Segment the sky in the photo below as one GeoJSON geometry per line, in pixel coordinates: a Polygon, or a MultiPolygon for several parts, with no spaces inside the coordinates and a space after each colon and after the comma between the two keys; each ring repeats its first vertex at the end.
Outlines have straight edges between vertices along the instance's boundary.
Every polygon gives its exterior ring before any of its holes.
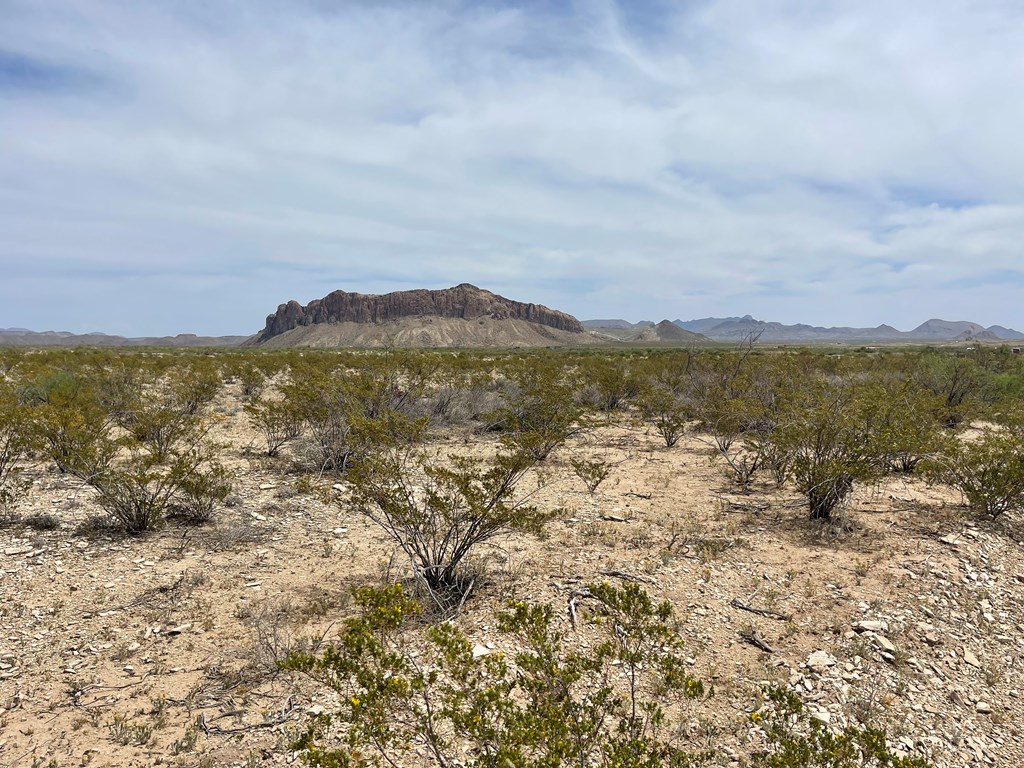
{"type": "Polygon", "coordinates": [[[541,303],[580,317],[662,320],[750,314],[765,320],[910,329],[931,317],[1024,328],[1024,7],[1020,0],[821,0],[578,0],[363,2],[336,0],[0,0],[0,326],[139,335],[254,333],[281,302],[306,302],[338,289],[370,293],[471,283],[516,300],[541,303]]]}

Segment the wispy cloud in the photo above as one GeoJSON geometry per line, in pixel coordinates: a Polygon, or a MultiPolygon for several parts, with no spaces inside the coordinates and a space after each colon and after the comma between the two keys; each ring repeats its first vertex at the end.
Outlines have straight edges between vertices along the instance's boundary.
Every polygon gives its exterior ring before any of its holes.
{"type": "Polygon", "coordinates": [[[1024,117],[1024,13],[1006,2],[803,3],[701,2],[327,3],[312,0],[157,4],[79,0],[59,4],[6,0],[0,39],[0,324],[133,333],[251,332],[281,300],[314,298],[336,288],[376,291],[470,281],[513,297],[538,301],[579,314],[653,319],[748,313],[789,322],[912,326],[937,313],[1024,327],[1016,281],[981,279],[1019,269],[1024,231],[1024,153],[1015,134],[1024,117]]]}

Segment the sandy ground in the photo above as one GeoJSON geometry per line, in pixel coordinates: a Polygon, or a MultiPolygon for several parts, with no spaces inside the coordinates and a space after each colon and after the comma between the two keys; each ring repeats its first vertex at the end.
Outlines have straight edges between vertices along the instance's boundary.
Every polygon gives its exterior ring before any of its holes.
{"type": "MultiPolygon", "coordinates": [[[[836,724],[862,718],[888,725],[894,746],[931,757],[938,766],[1019,764],[1024,757],[1020,685],[1024,639],[1022,535],[1007,521],[969,524],[954,493],[900,477],[857,490],[847,509],[854,531],[830,536],[807,524],[800,498],[762,479],[746,494],[728,480],[723,462],[691,434],[672,449],[624,417],[574,439],[546,462],[536,504],[566,509],[543,538],[511,537],[484,552],[488,577],[468,600],[459,622],[475,642],[502,645],[491,616],[509,597],[553,602],[571,634],[565,605],[572,589],[615,572],[639,578],[651,593],[674,604],[695,674],[714,684],[715,694],[688,722],[694,746],[714,745],[724,766],[740,760],[750,747],[755,692],[762,681],[775,680],[796,689],[819,716],[836,724]],[[568,460],[578,454],[611,462],[611,475],[592,495],[574,474],[568,460]],[[774,651],[768,654],[743,639],[753,629],[774,651]],[[792,617],[784,620],[740,609],[732,601],[792,617]]],[[[297,762],[287,744],[316,707],[330,706],[330,695],[307,680],[275,671],[273,658],[327,633],[350,612],[350,587],[401,577],[406,566],[377,528],[346,506],[337,478],[323,478],[321,493],[304,491],[286,449],[278,460],[263,458],[235,394],[228,390],[217,409],[227,417],[214,434],[235,477],[234,495],[212,526],[167,528],[138,538],[81,532],[78,526],[98,513],[89,489],[42,466],[30,469],[34,483],[20,513],[55,515],[61,526],[53,531],[19,527],[0,530],[0,766],[271,766],[297,762]]],[[[487,451],[490,438],[455,429],[437,434],[437,450],[487,451]]]]}

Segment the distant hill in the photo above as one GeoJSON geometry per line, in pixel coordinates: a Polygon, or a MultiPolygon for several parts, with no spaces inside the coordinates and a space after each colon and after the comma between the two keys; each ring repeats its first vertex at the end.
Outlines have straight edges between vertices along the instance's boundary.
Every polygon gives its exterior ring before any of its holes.
{"type": "Polygon", "coordinates": [[[582,321],[582,325],[587,328],[596,329],[620,329],[627,330],[646,327],[653,327],[655,324],[651,321],[641,321],[634,323],[620,319],[596,319],[582,321]]]}
{"type": "Polygon", "coordinates": [[[53,331],[36,332],[21,328],[0,329],[0,345],[25,346],[97,346],[114,347],[137,346],[190,347],[221,347],[240,346],[251,337],[243,336],[208,337],[191,334],[181,334],[174,336],[152,337],[127,337],[98,333],[76,334],[64,331],[57,332],[53,331]]]}
{"type": "Polygon", "coordinates": [[[705,318],[696,320],[684,321],[678,319],[672,322],[678,326],[689,331],[699,333],[703,333],[723,323],[730,322],[738,322],[747,319],[753,319],[748,315],[744,317],[714,318],[705,318]]]}
{"type": "Polygon", "coordinates": [[[625,340],[632,342],[664,342],[677,343],[708,342],[707,337],[679,327],[667,319],[652,326],[640,329],[636,336],[625,340]]]}
{"type": "Polygon", "coordinates": [[[251,344],[277,347],[298,346],[321,347],[372,347],[390,344],[406,347],[537,347],[585,344],[595,341],[575,317],[540,305],[514,301],[469,284],[461,284],[450,289],[401,291],[378,295],[335,291],[304,306],[295,301],[280,305],[277,311],[267,317],[265,328],[253,338],[251,344]]]}
{"type": "Polygon", "coordinates": [[[786,325],[782,323],[758,320],[747,314],[743,317],[723,318],[706,318],[688,321],[673,321],[681,328],[698,332],[716,341],[725,342],[741,341],[755,333],[762,342],[792,343],[807,342],[931,342],[966,340],[989,341],[1024,339],[1024,333],[1000,326],[993,326],[987,329],[976,323],[960,321],[929,320],[907,333],[885,324],[872,328],[842,327],[821,327],[802,324],[786,325]]]}
{"type": "MultiPolygon", "coordinates": [[[[680,328],[669,320],[664,320],[656,324],[649,321],[645,321],[634,324],[618,321],[627,325],[600,325],[588,326],[593,335],[604,340],[638,344],[663,343],[685,344],[692,343],[706,343],[710,341],[707,337],[680,328]]],[[[585,321],[585,325],[589,323],[599,323],[608,321],[585,321]]]]}

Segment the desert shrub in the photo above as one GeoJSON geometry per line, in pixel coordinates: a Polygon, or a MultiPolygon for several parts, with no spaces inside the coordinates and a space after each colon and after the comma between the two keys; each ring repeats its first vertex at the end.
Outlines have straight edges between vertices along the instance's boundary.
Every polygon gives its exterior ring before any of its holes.
{"type": "Polygon", "coordinates": [[[367,422],[362,428],[373,433],[362,438],[377,448],[354,463],[348,472],[352,506],[382,528],[407,555],[418,576],[426,584],[442,609],[453,599],[457,603],[469,588],[461,568],[467,557],[481,545],[501,535],[513,532],[537,532],[557,513],[542,511],[527,503],[528,497],[517,493],[517,486],[535,461],[530,453],[501,451],[490,460],[451,456],[440,465],[416,445],[426,420],[395,425],[367,422]]]}
{"type": "Polygon", "coordinates": [[[24,350],[11,346],[0,347],[0,376],[5,377],[12,373],[24,359],[25,354],[24,350]]]}
{"type": "Polygon", "coordinates": [[[692,415],[697,422],[696,437],[709,445],[726,462],[729,476],[742,487],[750,486],[756,472],[765,466],[769,467],[778,484],[782,485],[788,464],[781,451],[775,450],[766,439],[778,425],[781,395],[792,388],[791,381],[819,375],[802,367],[805,362],[779,356],[761,357],[754,350],[755,336],[745,339],[736,351],[695,358],[690,367],[690,381],[688,393],[692,415]]]}
{"type": "Polygon", "coordinates": [[[689,414],[687,404],[679,394],[671,389],[656,382],[651,382],[640,394],[637,401],[642,417],[653,426],[664,441],[667,448],[675,446],[684,433],[689,414]]]}
{"type": "Polygon", "coordinates": [[[312,460],[319,470],[344,471],[361,451],[359,425],[367,422],[394,423],[393,416],[408,417],[418,412],[420,398],[425,391],[434,367],[419,364],[409,351],[386,350],[382,353],[369,353],[355,358],[353,367],[336,367],[338,361],[316,360],[293,369],[290,381],[280,386],[288,412],[283,421],[299,420],[305,427],[305,433],[309,436],[312,460]]]}
{"type": "Polygon", "coordinates": [[[115,422],[122,424],[130,420],[131,414],[143,397],[143,390],[147,382],[157,374],[147,369],[137,360],[126,359],[114,362],[96,378],[96,399],[115,422]]]}
{"type": "Polygon", "coordinates": [[[938,351],[934,351],[922,355],[915,367],[914,375],[922,387],[939,398],[942,405],[941,421],[946,427],[953,428],[969,421],[980,412],[979,396],[983,386],[983,376],[977,365],[972,359],[956,354],[938,351]]]}
{"type": "Polygon", "coordinates": [[[268,375],[271,368],[264,359],[256,359],[248,356],[229,358],[223,365],[222,370],[225,377],[235,380],[239,383],[243,400],[248,401],[261,395],[267,383],[268,375]]]}
{"type": "Polygon", "coordinates": [[[213,520],[216,507],[226,501],[231,492],[232,486],[229,472],[210,454],[200,451],[202,455],[194,457],[199,462],[193,462],[193,468],[182,477],[178,483],[177,492],[168,506],[169,513],[174,517],[188,524],[199,525],[208,523],[213,520]]]}
{"type": "Polygon", "coordinates": [[[140,533],[161,527],[169,512],[191,522],[207,522],[212,516],[214,506],[225,500],[230,491],[227,473],[215,458],[211,450],[200,442],[202,438],[197,433],[187,446],[161,456],[147,450],[138,444],[126,443],[122,456],[99,472],[84,478],[96,491],[98,504],[128,533],[140,533]]]}
{"type": "Polygon", "coordinates": [[[629,366],[626,361],[619,357],[601,356],[588,360],[582,367],[580,378],[584,384],[581,400],[602,412],[608,414],[623,407],[640,394],[642,387],[642,380],[629,366]]]}
{"type": "Polygon", "coordinates": [[[95,380],[81,373],[58,370],[48,370],[37,375],[22,387],[20,398],[28,407],[29,433],[34,447],[54,462],[61,473],[71,473],[84,478],[102,470],[112,459],[117,447],[109,438],[114,419],[101,399],[95,380]]]}
{"type": "Polygon", "coordinates": [[[337,641],[321,655],[296,654],[283,666],[308,674],[337,692],[339,705],[333,714],[315,720],[294,746],[311,766],[396,765],[414,751],[428,754],[431,764],[489,768],[574,765],[610,768],[698,766],[710,759],[710,754],[689,751],[680,743],[665,708],[705,696],[704,685],[687,674],[680,639],[671,627],[672,611],[668,602],[657,604],[636,584],[619,589],[606,585],[591,585],[588,594],[595,599],[594,644],[571,642],[558,630],[552,606],[515,602],[497,617],[498,628],[520,651],[511,659],[500,653],[476,653],[470,639],[455,625],[443,622],[422,632],[407,631],[408,621],[420,608],[397,587],[357,590],[356,601],[362,612],[345,622],[337,641]]]}
{"type": "Polygon", "coordinates": [[[913,473],[921,461],[941,450],[944,440],[942,426],[948,417],[942,400],[930,392],[920,389],[910,382],[899,383],[880,380],[874,420],[874,440],[881,458],[891,471],[899,473],[913,473]]]}
{"type": "Polygon", "coordinates": [[[197,357],[184,364],[176,365],[173,371],[168,374],[166,381],[173,402],[185,412],[190,415],[198,414],[204,406],[212,401],[222,385],[222,378],[218,367],[211,357],[197,357]]]}
{"type": "Polygon", "coordinates": [[[432,423],[443,424],[451,424],[464,422],[470,419],[479,419],[484,412],[494,408],[495,402],[488,400],[495,396],[490,390],[492,379],[490,372],[482,373],[462,370],[454,365],[447,365],[435,372],[432,383],[425,393],[425,412],[430,418],[432,423]]]}
{"type": "Polygon", "coordinates": [[[570,437],[583,429],[582,410],[574,401],[575,385],[558,365],[546,360],[537,360],[523,363],[506,371],[512,386],[504,399],[504,405],[489,416],[490,428],[503,432],[502,440],[513,453],[528,453],[536,460],[543,461],[570,437]]]}
{"type": "Polygon", "coordinates": [[[879,392],[874,388],[857,386],[850,381],[838,378],[821,378],[807,383],[789,392],[779,414],[779,423],[771,432],[763,437],[777,452],[786,456],[788,470],[799,491],[807,497],[811,520],[830,520],[834,509],[851,493],[855,481],[869,481],[880,476],[885,466],[874,429],[879,392]]]}
{"type": "Polygon", "coordinates": [[[581,458],[573,458],[571,462],[574,472],[585,484],[590,493],[594,494],[602,482],[609,476],[611,469],[607,462],[599,460],[593,461],[581,458]]]}
{"type": "Polygon", "coordinates": [[[19,477],[21,469],[19,463],[25,456],[29,448],[28,426],[26,416],[27,408],[19,402],[17,394],[11,386],[0,380],[0,520],[10,514],[14,504],[26,489],[19,477]]]}
{"type": "Polygon", "coordinates": [[[140,443],[145,444],[156,457],[161,458],[167,455],[182,441],[186,439],[200,425],[200,417],[192,411],[192,405],[178,402],[166,391],[154,390],[140,396],[118,419],[118,424],[140,443]]]}
{"type": "Polygon", "coordinates": [[[182,517],[195,520],[209,519],[213,505],[225,499],[229,488],[226,475],[205,440],[209,425],[191,413],[195,399],[177,399],[179,379],[172,380],[167,387],[141,395],[118,415],[126,429],[115,430],[114,419],[101,400],[97,374],[88,379],[81,373],[54,375],[33,383],[27,416],[35,443],[65,471],[95,489],[97,502],[123,530],[134,534],[161,526],[167,513],[176,508],[182,517]]]}
{"type": "Polygon", "coordinates": [[[1024,436],[1015,430],[985,426],[975,440],[950,440],[942,454],[927,462],[927,473],[931,478],[952,486],[961,492],[973,512],[994,517],[1010,512],[1017,512],[1024,509],[1024,436]]]}
{"type": "Polygon", "coordinates": [[[752,715],[752,720],[762,726],[767,746],[754,754],[751,762],[752,768],[928,768],[931,764],[921,756],[901,756],[890,750],[884,729],[850,725],[835,730],[808,713],[797,695],[779,686],[773,686],[766,689],[767,707],[752,715]]]}
{"type": "Polygon", "coordinates": [[[347,466],[353,450],[351,440],[351,415],[354,409],[351,400],[351,394],[341,373],[325,367],[313,367],[298,371],[294,371],[290,381],[280,386],[287,408],[294,409],[294,418],[300,419],[305,426],[312,450],[312,461],[317,465],[317,469],[343,471],[347,466]]]}
{"type": "Polygon", "coordinates": [[[244,409],[253,427],[262,433],[266,442],[265,454],[270,457],[277,456],[281,448],[302,434],[303,420],[294,402],[285,398],[270,399],[256,394],[245,404],[244,409]]]}

